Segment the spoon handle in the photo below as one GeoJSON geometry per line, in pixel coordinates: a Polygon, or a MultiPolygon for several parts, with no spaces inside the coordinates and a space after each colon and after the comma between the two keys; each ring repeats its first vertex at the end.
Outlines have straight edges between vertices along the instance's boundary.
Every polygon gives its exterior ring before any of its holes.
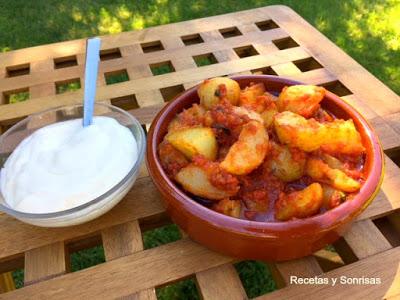
{"type": "Polygon", "coordinates": [[[85,127],[92,124],[93,115],[95,98],[99,59],[99,54],[101,42],[100,38],[91,38],[87,40],[86,55],[85,71],[84,92],[84,105],[83,122],[83,126],[85,127]]]}

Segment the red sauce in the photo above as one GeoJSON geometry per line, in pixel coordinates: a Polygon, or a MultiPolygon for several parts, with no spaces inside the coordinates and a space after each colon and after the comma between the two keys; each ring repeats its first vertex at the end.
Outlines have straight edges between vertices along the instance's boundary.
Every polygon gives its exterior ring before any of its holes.
{"type": "Polygon", "coordinates": [[[234,176],[220,168],[219,163],[207,160],[207,159],[200,155],[195,155],[192,160],[194,164],[200,167],[205,170],[209,174],[209,179],[212,185],[225,191],[236,193],[239,188],[239,180],[234,176]]]}

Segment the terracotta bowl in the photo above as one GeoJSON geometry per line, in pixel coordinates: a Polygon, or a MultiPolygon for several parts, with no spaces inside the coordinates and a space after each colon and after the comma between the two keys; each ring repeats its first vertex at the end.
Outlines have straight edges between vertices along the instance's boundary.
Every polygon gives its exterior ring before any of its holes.
{"type": "MultiPolygon", "coordinates": [[[[167,131],[167,126],[175,115],[193,104],[200,102],[195,87],[178,96],[160,111],[153,122],[148,135],[147,146],[147,162],[150,174],[155,185],[162,194],[167,211],[173,221],[177,224],[194,240],[217,252],[244,259],[257,259],[271,261],[280,261],[298,258],[309,255],[338,239],[350,224],[373,200],[378,190],[383,177],[383,153],[377,135],[363,117],[352,107],[332,93],[328,92],[322,102],[322,106],[340,118],[347,119],[352,118],[361,135],[366,149],[366,161],[365,166],[366,180],[361,189],[354,199],[346,202],[335,208],[322,214],[307,218],[283,222],[259,222],[234,218],[216,212],[194,201],[176,184],[169,179],[161,166],[157,153],[157,146],[162,140],[167,131]]],[[[300,83],[294,81],[273,76],[237,76],[232,78],[239,82],[242,88],[253,82],[263,82],[270,92],[279,93],[283,87],[300,83]]]]}

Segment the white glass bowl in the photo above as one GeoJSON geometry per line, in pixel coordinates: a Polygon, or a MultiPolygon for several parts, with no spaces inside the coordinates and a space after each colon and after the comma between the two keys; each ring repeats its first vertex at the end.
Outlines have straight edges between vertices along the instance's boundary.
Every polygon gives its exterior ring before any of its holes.
{"type": "MultiPolygon", "coordinates": [[[[91,220],[103,214],[108,211],[118,203],[127,193],[134,183],[138,175],[140,167],[144,157],[146,138],[144,131],[140,123],[131,115],[115,106],[104,104],[95,104],[94,113],[95,116],[106,116],[114,118],[121,124],[130,129],[137,142],[138,150],[138,157],[133,167],[125,177],[116,185],[106,193],[82,205],[66,210],[50,213],[27,213],[14,210],[9,206],[0,191],[0,210],[26,223],[44,227],[62,227],[80,224],[91,220]]],[[[13,126],[0,137],[0,167],[3,167],[6,160],[12,152],[24,138],[30,135],[35,131],[43,127],[51,124],[73,119],[82,118],[83,114],[83,109],[82,105],[73,105],[60,107],[34,114],[24,119],[13,126]]]]}

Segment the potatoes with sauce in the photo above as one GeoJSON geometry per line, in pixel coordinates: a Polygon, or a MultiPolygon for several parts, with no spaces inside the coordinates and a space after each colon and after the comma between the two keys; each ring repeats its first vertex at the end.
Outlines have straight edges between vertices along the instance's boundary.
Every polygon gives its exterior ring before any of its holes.
{"type": "Polygon", "coordinates": [[[263,83],[256,83],[258,84],[253,84],[247,87],[240,93],[239,104],[241,107],[245,107],[260,113],[265,109],[265,100],[262,96],[265,92],[265,87],[263,83]]]}
{"type": "Polygon", "coordinates": [[[352,120],[341,120],[325,109],[323,101],[326,92],[324,88],[310,85],[297,85],[283,88],[278,98],[266,90],[275,85],[267,86],[260,82],[251,83],[242,89],[236,81],[224,76],[203,81],[197,89],[201,103],[196,103],[176,115],[169,125],[164,139],[158,146],[158,154],[160,162],[168,177],[173,180],[192,196],[193,200],[208,206],[215,211],[231,217],[259,221],[276,222],[308,217],[335,208],[345,201],[350,201],[362,186],[365,156],[365,150],[361,136],[352,120]]]}
{"type": "Polygon", "coordinates": [[[238,200],[223,199],[217,203],[212,208],[216,211],[232,217],[239,218],[241,210],[241,202],[242,201],[238,200]]]}
{"type": "Polygon", "coordinates": [[[331,122],[321,123],[313,119],[307,119],[293,112],[286,111],[276,115],[274,119],[274,124],[276,132],[281,143],[296,147],[307,152],[311,152],[320,149],[328,153],[353,154],[358,154],[363,153],[365,149],[362,144],[361,137],[352,120],[335,120],[331,122]]]}
{"type": "Polygon", "coordinates": [[[228,99],[231,104],[236,105],[239,100],[241,90],[239,84],[235,81],[229,78],[225,77],[215,77],[217,78],[208,79],[199,85],[198,90],[198,95],[200,100],[200,104],[206,109],[210,109],[217,104],[224,98],[228,99]]]}
{"type": "Polygon", "coordinates": [[[174,131],[166,136],[166,140],[190,159],[195,155],[202,155],[211,160],[215,160],[218,149],[218,145],[214,133],[211,128],[205,127],[200,127],[196,128],[188,128],[180,130],[174,131]]]}
{"type": "Polygon", "coordinates": [[[268,135],[262,123],[252,120],[245,125],[244,125],[237,142],[233,144],[225,158],[221,163],[221,168],[232,174],[239,175],[248,174],[262,163],[267,153],[268,147],[268,135]]]}
{"type": "Polygon", "coordinates": [[[275,115],[274,122],[275,130],[281,143],[296,147],[307,152],[318,150],[323,143],[327,136],[327,128],[313,119],[308,120],[301,116],[292,112],[285,111],[275,115]]]}
{"type": "Polygon", "coordinates": [[[224,189],[216,187],[211,181],[210,176],[206,169],[201,167],[194,164],[191,164],[181,169],[175,176],[176,181],[182,185],[184,189],[197,196],[215,200],[227,198],[236,194],[237,190],[233,189],[224,189]]]}
{"type": "Polygon", "coordinates": [[[310,117],[318,110],[320,101],[322,100],[325,95],[325,89],[322,87],[311,85],[292,85],[294,86],[285,87],[280,94],[277,103],[280,112],[285,111],[290,111],[298,114],[306,118],[310,117]]]}
{"type": "Polygon", "coordinates": [[[274,142],[270,142],[270,156],[267,162],[269,168],[272,173],[277,177],[286,182],[294,181],[295,180],[300,179],[303,175],[306,162],[306,154],[302,151],[295,148],[290,148],[284,145],[280,145],[274,142]]]}
{"type": "Polygon", "coordinates": [[[295,191],[288,194],[281,193],[277,202],[276,201],[275,210],[276,208],[275,216],[278,220],[283,221],[289,220],[295,218],[303,218],[311,216],[318,212],[323,202],[323,191],[321,185],[318,183],[313,183],[304,189],[299,191],[295,191]]]}
{"type": "Polygon", "coordinates": [[[341,191],[348,192],[354,192],[360,189],[361,185],[358,181],[352,178],[347,175],[342,171],[338,169],[334,169],[330,167],[320,159],[316,158],[308,158],[306,166],[306,172],[308,176],[317,181],[321,182],[326,183],[337,189],[341,191]]]}

